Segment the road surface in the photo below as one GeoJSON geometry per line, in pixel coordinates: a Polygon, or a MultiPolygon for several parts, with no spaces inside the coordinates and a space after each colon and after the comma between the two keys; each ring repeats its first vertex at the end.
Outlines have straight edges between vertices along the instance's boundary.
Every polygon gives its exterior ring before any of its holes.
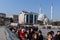
{"type": "Polygon", "coordinates": [[[2,27],[0,27],[0,40],[7,40],[5,36],[6,36],[5,29],[2,27]]]}
{"type": "Polygon", "coordinates": [[[0,40],[19,40],[16,36],[16,35],[12,33],[9,29],[4,26],[0,26],[0,40]]]}

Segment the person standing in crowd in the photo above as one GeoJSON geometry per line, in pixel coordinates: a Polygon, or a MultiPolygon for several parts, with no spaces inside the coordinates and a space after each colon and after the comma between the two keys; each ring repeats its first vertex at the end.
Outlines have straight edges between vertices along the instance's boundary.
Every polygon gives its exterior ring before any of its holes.
{"type": "Polygon", "coordinates": [[[32,40],[38,40],[38,34],[36,33],[35,32],[32,36],[32,40]]]}
{"type": "Polygon", "coordinates": [[[29,36],[27,32],[25,32],[25,40],[29,40],[29,36]]]}
{"type": "Polygon", "coordinates": [[[38,35],[38,40],[43,40],[43,36],[41,30],[39,30],[38,35]]]}
{"type": "Polygon", "coordinates": [[[54,40],[54,31],[50,31],[52,34],[54,40]]]}
{"type": "Polygon", "coordinates": [[[57,33],[54,38],[54,40],[60,40],[60,31],[57,31],[57,33]]]}
{"type": "Polygon", "coordinates": [[[33,39],[32,38],[32,35],[35,33],[33,29],[31,27],[29,30],[29,40],[33,39]]]}
{"type": "Polygon", "coordinates": [[[22,40],[20,36],[21,29],[19,29],[18,32],[18,38],[21,40],[22,40]]]}
{"type": "Polygon", "coordinates": [[[53,40],[53,36],[51,32],[48,32],[47,35],[47,40],[53,40]]]}
{"type": "Polygon", "coordinates": [[[21,29],[20,34],[20,38],[23,40],[25,40],[25,32],[24,34],[25,30],[26,29],[21,29]]]}
{"type": "Polygon", "coordinates": [[[50,31],[52,34],[54,37],[54,31],[50,31]]]}
{"type": "Polygon", "coordinates": [[[20,37],[20,33],[21,29],[19,27],[18,30],[18,38],[22,39],[20,37]]]}
{"type": "Polygon", "coordinates": [[[25,31],[29,34],[29,30],[25,31]]]}

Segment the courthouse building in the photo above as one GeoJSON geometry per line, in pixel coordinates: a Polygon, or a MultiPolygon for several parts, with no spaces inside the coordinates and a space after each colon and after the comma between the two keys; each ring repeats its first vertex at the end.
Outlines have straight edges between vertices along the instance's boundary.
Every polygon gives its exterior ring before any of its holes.
{"type": "Polygon", "coordinates": [[[37,20],[38,14],[33,12],[27,11],[29,12],[26,11],[22,11],[19,15],[19,24],[36,24],[37,22],[37,20]]]}

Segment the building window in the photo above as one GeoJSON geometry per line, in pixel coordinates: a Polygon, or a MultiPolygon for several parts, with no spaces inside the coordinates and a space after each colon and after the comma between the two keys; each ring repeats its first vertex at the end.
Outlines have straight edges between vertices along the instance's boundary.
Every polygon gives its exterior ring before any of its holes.
{"type": "Polygon", "coordinates": [[[34,23],[36,23],[37,19],[37,15],[35,15],[34,18],[34,23]]]}
{"type": "Polygon", "coordinates": [[[24,16],[24,20],[25,24],[28,24],[28,15],[26,13],[24,16]]]}
{"type": "Polygon", "coordinates": [[[26,17],[26,24],[28,24],[28,14],[26,17]]]}
{"type": "Polygon", "coordinates": [[[33,24],[33,16],[34,15],[30,14],[30,24],[33,24]]]}

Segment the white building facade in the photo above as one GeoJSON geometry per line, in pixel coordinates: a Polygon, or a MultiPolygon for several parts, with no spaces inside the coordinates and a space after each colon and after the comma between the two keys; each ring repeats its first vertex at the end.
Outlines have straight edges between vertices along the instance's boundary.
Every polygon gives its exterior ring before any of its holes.
{"type": "Polygon", "coordinates": [[[22,24],[36,24],[37,22],[37,20],[38,14],[33,12],[22,11],[19,15],[19,23],[22,24]]]}

